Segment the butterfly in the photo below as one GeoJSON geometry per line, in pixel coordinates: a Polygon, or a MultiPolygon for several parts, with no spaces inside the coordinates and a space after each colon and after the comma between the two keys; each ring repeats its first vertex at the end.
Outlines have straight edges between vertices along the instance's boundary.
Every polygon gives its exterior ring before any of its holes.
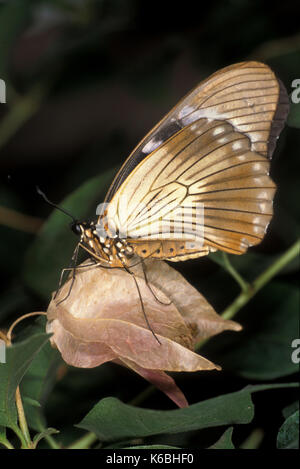
{"type": "Polygon", "coordinates": [[[268,65],[253,61],[248,61],[229,66],[218,71],[202,82],[177,104],[144,138],[132,152],[115,177],[105,199],[104,207],[100,211],[97,221],[88,223],[74,220],[72,230],[81,237],[78,246],[83,248],[97,264],[111,268],[129,268],[133,258],[143,259],[148,258],[171,261],[181,261],[206,255],[214,251],[219,250],[234,254],[244,254],[249,247],[261,243],[273,214],[272,203],[276,187],[269,175],[270,161],[289,109],[289,102],[285,88],[268,65]]]}
{"type": "Polygon", "coordinates": [[[72,273],[69,291],[57,304],[61,303],[69,296],[73,286],[77,269],[93,265],[110,269],[118,268],[125,269],[134,279],[146,324],[156,339],[160,343],[148,320],[140,290],[133,267],[141,263],[145,282],[158,302],[164,303],[157,298],[147,278],[144,260],[150,258],[175,262],[200,257],[218,250],[237,255],[245,253],[249,247],[256,245],[263,239],[273,214],[273,199],[276,187],[269,175],[270,161],[289,110],[289,100],[284,86],[267,64],[253,61],[248,61],[226,67],[218,71],[202,82],[176,105],[143,139],[131,153],[113,180],[104,202],[97,209],[98,219],[91,222],[80,222],[64,209],[51,202],[39,188],[38,191],[46,201],[72,218],[71,228],[80,238],[73,254],[70,267],[62,270],[60,281],[54,299],[59,295],[65,270],[72,273]],[[77,264],[79,247],[88,253],[92,263],[77,264]]]}

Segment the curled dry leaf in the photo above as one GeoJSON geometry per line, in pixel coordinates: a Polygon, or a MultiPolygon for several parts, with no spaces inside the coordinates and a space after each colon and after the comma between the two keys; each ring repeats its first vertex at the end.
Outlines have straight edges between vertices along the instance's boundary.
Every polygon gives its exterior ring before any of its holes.
{"type": "Polygon", "coordinates": [[[68,294],[71,280],[67,281],[60,291],[56,299],[52,299],[48,309],[48,318],[47,331],[53,333],[51,341],[60,351],[64,360],[69,364],[77,367],[92,368],[108,361],[114,361],[132,369],[163,391],[180,407],[187,406],[186,399],[173,380],[165,371],[190,371],[220,369],[217,365],[193,352],[195,343],[201,339],[209,337],[229,329],[238,331],[242,326],[232,321],[224,320],[218,315],[201,294],[186,281],[178,272],[162,261],[149,260],[145,263],[148,285],[140,263],[131,269],[135,275],[143,302],[147,318],[157,338],[157,340],[147,325],[134,279],[127,271],[119,269],[106,269],[99,267],[81,267],[77,269],[75,282],[68,297],[62,301],[68,294]]]}

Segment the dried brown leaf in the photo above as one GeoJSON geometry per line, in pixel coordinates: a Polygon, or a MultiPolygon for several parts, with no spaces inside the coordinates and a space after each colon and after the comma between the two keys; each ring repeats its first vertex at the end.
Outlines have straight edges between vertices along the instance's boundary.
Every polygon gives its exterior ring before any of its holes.
{"type": "Polygon", "coordinates": [[[77,268],[75,281],[70,292],[71,279],[63,286],[57,297],[52,299],[48,309],[48,320],[47,331],[53,333],[51,341],[60,351],[64,360],[71,365],[79,367],[95,367],[107,361],[115,361],[134,370],[168,395],[178,406],[183,407],[187,405],[186,399],[173,380],[163,371],[190,371],[220,369],[221,368],[193,351],[194,345],[201,338],[209,337],[227,329],[240,330],[241,326],[235,322],[223,320],[201,294],[184,279],[178,272],[162,261],[149,260],[145,262],[147,281],[141,263],[132,268],[137,282],[147,318],[152,330],[148,327],[136,285],[133,276],[121,269],[106,269],[99,267],[77,268]]]}

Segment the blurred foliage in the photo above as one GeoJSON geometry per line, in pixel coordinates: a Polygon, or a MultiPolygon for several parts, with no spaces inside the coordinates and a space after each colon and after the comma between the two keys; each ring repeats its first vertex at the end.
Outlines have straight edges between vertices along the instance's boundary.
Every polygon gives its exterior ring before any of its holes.
{"type": "Polygon", "coordinates": [[[277,449],[297,449],[299,444],[299,409],[287,416],[286,419],[280,428],[278,433],[277,442],[277,449]]]}
{"type": "MultiPolygon", "coordinates": [[[[77,240],[69,230],[69,218],[51,209],[35,192],[38,184],[50,199],[70,210],[75,218],[93,218],[97,204],[101,202],[114,173],[141,138],[178,100],[202,79],[223,66],[252,58],[268,63],[284,82],[289,94],[293,92],[292,80],[300,79],[300,53],[299,4],[292,0],[267,2],[240,0],[201,2],[196,6],[183,5],[179,8],[167,2],[128,0],[11,0],[0,2],[0,78],[6,80],[7,104],[0,103],[0,161],[1,169],[0,206],[45,222],[39,233],[17,230],[0,217],[1,244],[0,248],[1,266],[0,324],[5,330],[17,316],[31,311],[46,310],[52,291],[56,288],[61,268],[68,265],[77,240]]],[[[298,318],[299,296],[297,280],[300,259],[295,259],[241,311],[236,319],[243,324],[244,330],[238,336],[228,331],[205,346],[204,355],[222,365],[222,373],[182,374],[176,378],[191,404],[234,393],[251,383],[270,380],[295,381],[295,366],[290,359],[290,341],[299,335],[298,318]]],[[[60,441],[67,445],[85,433],[72,425],[81,421],[99,400],[111,395],[123,401],[131,400],[146,384],[132,373],[111,364],[92,370],[77,370],[66,367],[48,344],[33,358],[44,340],[41,325],[31,328],[33,340],[20,342],[11,351],[17,373],[6,396],[10,399],[17,384],[25,372],[14,355],[19,346],[28,356],[26,368],[30,367],[22,383],[29,426],[37,431],[44,431],[48,424],[61,429],[60,441]],[[120,385],[126,378],[126,387],[120,385]]],[[[254,279],[299,237],[300,104],[293,103],[287,126],[278,143],[270,173],[278,187],[274,205],[274,217],[262,244],[245,255],[231,259],[234,266],[249,281],[254,279]]],[[[150,438],[148,444],[224,448],[239,447],[257,427],[263,432],[261,448],[294,447],[296,439],[296,410],[284,416],[281,411],[296,399],[295,389],[281,389],[254,394],[255,416],[250,424],[226,429],[195,430],[170,437],[158,436],[150,438]]],[[[239,294],[239,287],[226,271],[219,256],[182,263],[176,266],[207,298],[219,313],[239,294]]],[[[170,403],[157,392],[144,403],[148,408],[168,410],[170,403]]],[[[10,426],[15,425],[15,411],[9,411],[10,426]]],[[[51,444],[51,437],[47,437],[38,446],[51,444]]],[[[230,425],[239,421],[228,419],[222,423],[230,425]]]]}

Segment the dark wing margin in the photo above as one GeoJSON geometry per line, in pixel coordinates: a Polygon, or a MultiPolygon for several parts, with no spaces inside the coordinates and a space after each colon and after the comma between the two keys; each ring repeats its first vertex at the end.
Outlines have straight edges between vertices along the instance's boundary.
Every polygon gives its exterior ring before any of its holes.
{"type": "Polygon", "coordinates": [[[268,144],[268,158],[271,159],[273,155],[276,145],[277,140],[285,124],[289,111],[290,106],[289,102],[289,98],[286,89],[281,80],[277,78],[279,86],[279,97],[277,107],[272,121],[268,144]]]}
{"type": "Polygon", "coordinates": [[[284,86],[267,65],[257,62],[242,62],[224,68],[216,72],[198,85],[186,96],[154,127],[134,149],[117,174],[107,194],[105,202],[110,202],[117,191],[134,168],[150,154],[176,133],[189,124],[203,118],[209,118],[223,120],[232,124],[237,131],[246,133],[252,142],[252,149],[266,157],[271,158],[275,148],[278,137],[283,128],[289,109],[289,99],[284,86]],[[256,114],[260,116],[256,120],[256,114]]]}

